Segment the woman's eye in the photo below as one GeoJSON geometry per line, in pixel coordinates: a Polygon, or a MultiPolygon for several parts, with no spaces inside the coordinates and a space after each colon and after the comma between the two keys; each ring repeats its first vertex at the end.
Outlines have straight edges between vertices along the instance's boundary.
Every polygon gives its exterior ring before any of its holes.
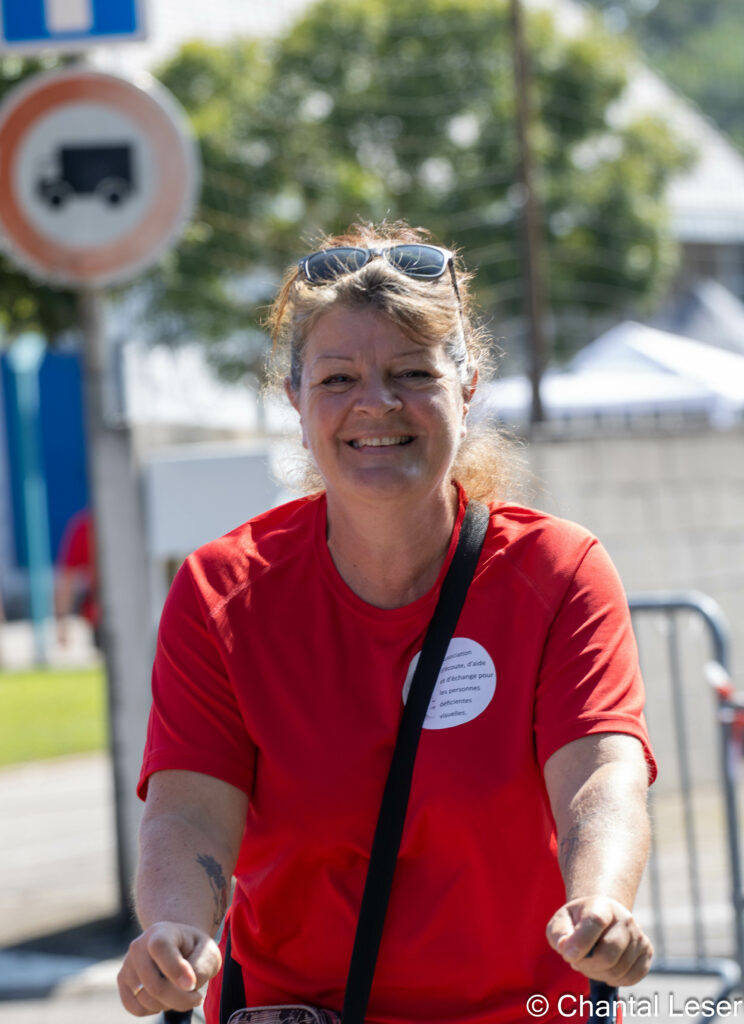
{"type": "Polygon", "coordinates": [[[325,385],[344,384],[350,381],[348,375],[339,373],[340,374],[334,374],[329,376],[321,382],[325,385]]]}
{"type": "Polygon", "coordinates": [[[429,371],[421,369],[415,370],[407,370],[400,375],[405,378],[416,379],[427,379],[431,377],[429,371]]]}

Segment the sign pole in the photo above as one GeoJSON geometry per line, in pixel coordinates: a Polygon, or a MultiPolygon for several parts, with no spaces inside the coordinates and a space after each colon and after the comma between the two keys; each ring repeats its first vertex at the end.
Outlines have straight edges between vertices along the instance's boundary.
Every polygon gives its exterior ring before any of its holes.
{"type": "Polygon", "coordinates": [[[121,761],[116,740],[117,726],[115,709],[118,686],[108,611],[110,584],[103,554],[106,546],[107,534],[105,519],[100,506],[103,492],[100,477],[100,442],[104,429],[104,408],[103,393],[104,379],[103,356],[104,321],[104,293],[99,288],[85,288],[80,291],[78,296],[81,330],[83,342],[83,373],[87,436],[89,491],[95,541],[94,554],[99,592],[97,596],[101,610],[102,642],[108,701],[108,724],[112,762],[117,859],[116,864],[119,905],[119,914],[124,920],[128,905],[127,884],[130,877],[123,841],[125,824],[122,811],[122,797],[124,782],[120,768],[121,761]]]}
{"type": "Polygon", "coordinates": [[[139,471],[132,453],[130,431],[124,424],[107,422],[105,406],[105,294],[101,288],[89,287],[79,292],[80,320],[82,329],[90,478],[95,528],[97,564],[103,628],[103,648],[107,679],[109,726],[113,776],[120,920],[124,926],[132,922],[130,895],[137,859],[137,838],[142,808],[134,790],[141,760],[149,702],[149,681],[154,648],[149,589],[148,560],[139,471]]]}

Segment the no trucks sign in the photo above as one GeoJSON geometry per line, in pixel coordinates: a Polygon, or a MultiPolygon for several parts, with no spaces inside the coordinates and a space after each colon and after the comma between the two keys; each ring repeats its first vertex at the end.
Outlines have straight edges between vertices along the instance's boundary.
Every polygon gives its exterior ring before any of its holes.
{"type": "Polygon", "coordinates": [[[41,279],[69,286],[100,286],[127,281],[149,266],[176,240],[193,212],[199,183],[199,158],[183,112],[171,95],[146,76],[140,85],[119,76],[79,67],[35,76],[18,86],[0,106],[0,226],[10,257],[41,279]]]}

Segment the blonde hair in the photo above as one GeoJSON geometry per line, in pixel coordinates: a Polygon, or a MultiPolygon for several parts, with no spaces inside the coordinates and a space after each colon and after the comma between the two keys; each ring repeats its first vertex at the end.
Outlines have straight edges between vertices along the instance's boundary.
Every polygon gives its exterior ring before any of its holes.
{"type": "MultiPolygon", "coordinates": [[[[296,266],[288,270],[267,320],[274,341],[267,368],[267,391],[271,396],[284,391],[285,378],[294,392],[300,389],[303,351],[308,336],[321,316],[334,308],[375,311],[386,317],[415,342],[442,346],[453,363],[464,388],[470,384],[476,371],[481,382],[493,374],[491,339],[480,317],[476,313],[470,287],[472,276],[460,266],[454,254],[457,295],[449,272],[434,280],[418,280],[402,274],[384,259],[373,259],[362,268],[321,285],[308,283],[296,266]]],[[[526,471],[513,440],[502,431],[484,424],[469,425],[455,458],[451,476],[462,484],[469,496],[482,501],[504,500],[521,491],[526,471]]],[[[429,232],[397,220],[392,222],[352,224],[342,235],[320,237],[315,244],[316,250],[343,246],[369,248],[406,244],[432,244],[429,232]]],[[[302,467],[294,473],[303,492],[323,490],[323,481],[311,458],[303,454],[302,467]]]]}

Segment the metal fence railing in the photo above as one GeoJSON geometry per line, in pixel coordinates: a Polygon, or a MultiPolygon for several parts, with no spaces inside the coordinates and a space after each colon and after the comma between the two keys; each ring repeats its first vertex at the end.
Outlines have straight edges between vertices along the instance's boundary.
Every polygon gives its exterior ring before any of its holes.
{"type": "Polygon", "coordinates": [[[656,947],[653,971],[660,974],[707,976],[720,979],[715,1002],[741,990],[744,973],[744,899],[739,831],[739,784],[744,716],[744,698],[736,695],[731,679],[729,630],[720,607],[709,597],[698,592],[660,593],[631,596],[629,600],[647,689],[647,720],[660,768],[659,780],[649,793],[653,832],[649,860],[639,896],[642,916],[656,947]]]}

